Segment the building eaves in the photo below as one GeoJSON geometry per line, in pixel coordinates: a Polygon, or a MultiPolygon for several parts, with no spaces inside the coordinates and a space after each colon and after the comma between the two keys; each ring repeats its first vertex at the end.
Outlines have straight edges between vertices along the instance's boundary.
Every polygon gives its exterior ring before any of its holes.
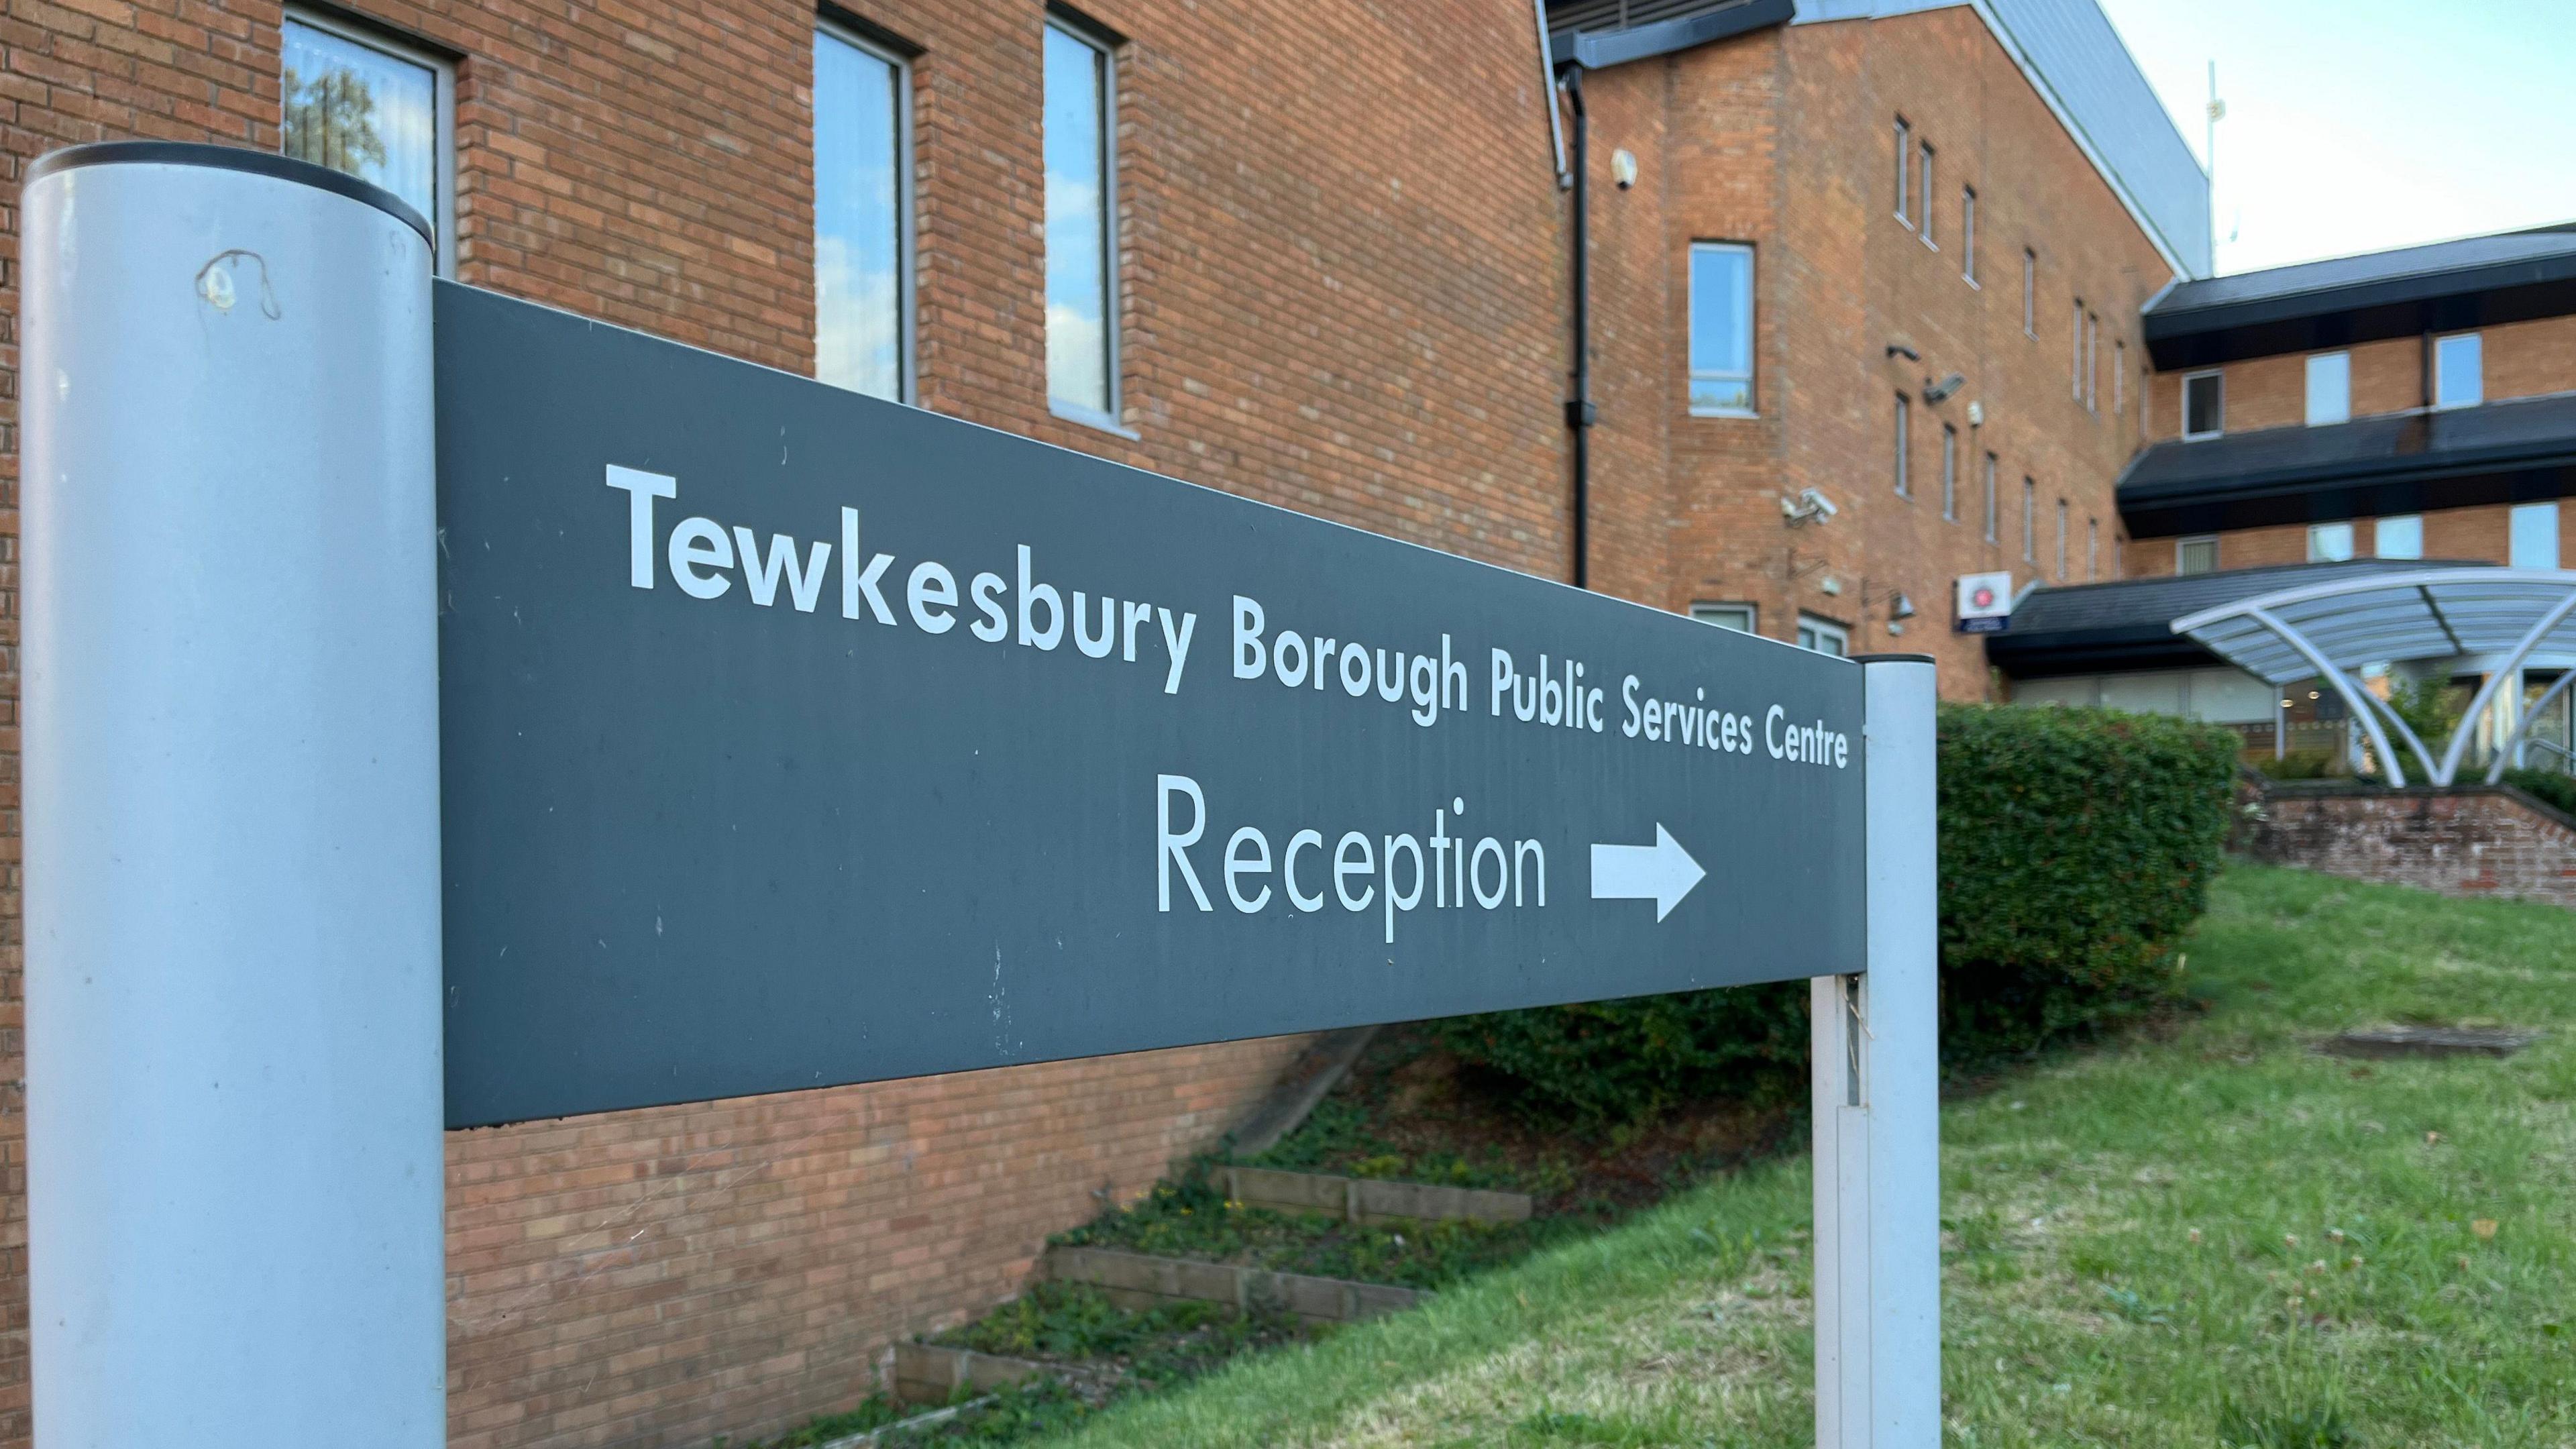
{"type": "Polygon", "coordinates": [[[1728,0],[1712,7],[1642,24],[1602,30],[1568,29],[1551,31],[1549,41],[1552,63],[1558,67],[1573,65],[1588,70],[1597,70],[1690,49],[1789,22],[1795,12],[1795,0],[1728,0]]]}
{"type": "Polygon", "coordinates": [[[2164,369],[2211,365],[2251,357],[2345,346],[2380,339],[2466,329],[2576,312],[2576,224],[2476,237],[2186,282],[2159,298],[2144,314],[2142,331],[2155,366],[2164,369]]]}
{"type": "Polygon", "coordinates": [[[2138,538],[2416,512],[2432,509],[2560,497],[2576,491],[2576,395],[2559,395],[2456,410],[2366,418],[2327,426],[2274,428],[2204,440],[2163,442],[2136,456],[2118,482],[2117,503],[2129,534],[2138,538]]]}

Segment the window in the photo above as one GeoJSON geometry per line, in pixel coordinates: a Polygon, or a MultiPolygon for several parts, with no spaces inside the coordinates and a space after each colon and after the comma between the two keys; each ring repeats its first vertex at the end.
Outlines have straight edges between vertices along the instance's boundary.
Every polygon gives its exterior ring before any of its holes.
{"type": "Polygon", "coordinates": [[[2339,562],[2351,560],[2355,555],[2355,527],[2350,521],[2311,524],[2308,529],[2307,556],[2309,562],[2339,562]]]}
{"type": "Polygon", "coordinates": [[[2098,341],[2099,325],[2098,314],[2087,312],[2085,320],[2083,400],[2088,410],[2098,410],[2098,341]]]}
{"type": "Polygon", "coordinates": [[[1952,426],[1944,424],[1942,431],[1942,515],[1945,520],[1954,522],[1958,519],[1956,492],[1957,488],[1956,472],[1957,434],[1952,426]]]}
{"type": "Polygon", "coordinates": [[[2423,529],[2420,515],[2379,518],[2375,524],[2374,553],[2381,559],[2421,559],[2423,555],[2423,529]]]}
{"type": "Polygon", "coordinates": [[[1961,234],[1963,279],[1972,287],[1978,285],[1976,270],[1976,193],[1972,187],[1963,188],[1961,234]]]}
{"type": "Polygon", "coordinates": [[[2311,354],[2306,360],[2305,389],[2305,423],[2311,426],[2343,423],[2350,418],[2350,356],[2348,352],[2311,354]]]}
{"type": "Polygon", "coordinates": [[[2175,573],[2179,575],[2205,574],[2218,570],[2219,538],[2215,534],[2179,538],[2176,541],[2175,573]]]}
{"type": "Polygon", "coordinates": [[[889,400],[904,400],[908,394],[911,286],[910,272],[908,74],[904,61],[832,26],[818,26],[814,34],[816,277],[816,377],[821,381],[889,400]]]}
{"type": "Polygon", "coordinates": [[[1839,657],[1848,656],[1848,631],[1841,625],[1810,615],[1801,614],[1799,621],[1797,643],[1802,648],[1839,657]]]}
{"type": "Polygon", "coordinates": [[[2483,400],[2482,359],[2482,339],[2479,333],[2465,333],[2439,338],[2434,347],[2435,376],[2434,393],[2435,407],[2445,409],[2479,405],[2483,400]]]}
{"type": "Polygon", "coordinates": [[[1984,455],[1983,470],[1983,536],[1986,543],[1998,542],[1997,456],[1991,452],[1984,455]]]}
{"type": "Polygon", "coordinates": [[[2035,481],[2025,476],[2022,493],[2022,512],[2023,558],[2026,563],[2035,563],[2037,559],[2036,546],[2035,481]]]}
{"type": "Polygon", "coordinates": [[[1907,396],[1901,393],[1896,395],[1894,409],[1893,479],[1895,493],[1901,497],[1910,497],[1910,482],[1908,470],[1908,451],[1910,402],[1907,396]]]}
{"type": "Polygon", "coordinates": [[[2062,583],[2068,576],[2069,507],[2067,499],[2061,498],[2056,503],[2055,528],[2055,575],[2062,583]]]}
{"type": "Polygon", "coordinates": [[[2222,373],[2215,370],[2188,374],[2182,380],[2183,399],[2182,412],[2183,437],[2189,441],[2219,436],[2223,430],[2224,394],[2222,373]]]}
{"type": "Polygon", "coordinates": [[[2022,309],[2023,325],[2026,336],[2036,339],[2036,312],[2035,308],[2036,276],[2036,252],[2026,247],[2023,254],[2022,283],[2022,309]]]}
{"type": "Polygon", "coordinates": [[[1934,230],[1935,164],[1935,149],[1927,143],[1920,146],[1920,193],[1922,209],[1920,236],[1925,245],[1937,249],[1934,230]]]}
{"type": "Polygon", "coordinates": [[[1900,115],[1894,122],[1895,192],[1894,214],[1901,223],[1912,226],[1909,189],[1912,160],[1912,142],[1910,126],[1900,115]]]}
{"type": "Polygon", "coordinates": [[[2070,373],[2071,395],[2080,402],[2084,395],[2085,309],[2081,298],[2075,298],[2072,304],[2070,342],[2070,373]]]}
{"type": "Polygon", "coordinates": [[[2099,578],[2099,530],[2098,519],[2088,519],[2086,537],[2086,575],[2088,582],[2099,578]]]}
{"type": "Polygon", "coordinates": [[[1690,258],[1689,408],[1692,414],[1706,416],[1751,416],[1754,409],[1752,387],[1752,247],[1721,243],[1693,243],[1690,258]]]}
{"type": "Polygon", "coordinates": [[[1117,310],[1111,224],[1115,216],[1113,151],[1115,67],[1103,45],[1052,19],[1045,26],[1043,51],[1047,361],[1050,398],[1058,411],[1095,424],[1117,426],[1117,310]]]}
{"type": "Polygon", "coordinates": [[[2111,346],[2111,416],[2117,417],[2129,410],[2129,343],[2115,341],[2111,346]]]}
{"type": "Polygon", "coordinates": [[[2515,505],[2510,511],[2509,564],[2515,568],[2555,569],[2560,565],[2558,505],[2555,501],[2515,505]]]}
{"type": "Polygon", "coordinates": [[[281,152],[287,156],[319,164],[383,187],[416,210],[432,226],[440,275],[452,275],[454,70],[446,60],[335,19],[289,10],[282,21],[281,152]]]}
{"type": "Polygon", "coordinates": [[[1692,604],[1690,612],[1694,619],[1720,627],[1749,634],[1757,633],[1757,613],[1754,605],[1742,603],[1702,602],[1692,604]]]}

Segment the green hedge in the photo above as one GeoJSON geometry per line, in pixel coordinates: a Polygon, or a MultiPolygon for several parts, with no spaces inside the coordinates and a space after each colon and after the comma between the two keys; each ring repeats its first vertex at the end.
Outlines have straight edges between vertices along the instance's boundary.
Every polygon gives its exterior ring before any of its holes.
{"type": "Polygon", "coordinates": [[[2513,768],[2505,771],[2502,778],[2503,783],[2523,790],[2563,813],[2576,815],[2576,778],[2553,770],[2530,768],[2513,768]]]}
{"type": "MultiPolygon", "coordinates": [[[[2174,985],[2173,944],[2203,910],[2228,830],[2239,741],[2231,731],[2169,718],[2090,709],[1945,706],[1940,715],[1939,768],[1943,1059],[1954,1064],[1980,1063],[2119,1020],[2163,999],[2174,985]]],[[[1762,1096],[1793,1091],[1805,1072],[1807,1022],[1803,981],[1455,1018],[1434,1025],[1441,1042],[1471,1066],[1501,1077],[1533,1107],[1549,1114],[1595,1121],[1626,1119],[1678,1100],[1723,1093],[1762,1096]]]]}

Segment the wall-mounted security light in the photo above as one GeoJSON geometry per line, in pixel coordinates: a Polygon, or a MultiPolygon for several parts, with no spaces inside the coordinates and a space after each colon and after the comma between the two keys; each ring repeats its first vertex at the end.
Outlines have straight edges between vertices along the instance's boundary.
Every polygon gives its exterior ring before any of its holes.
{"type": "Polygon", "coordinates": [[[1914,617],[1917,611],[1909,596],[1902,591],[1893,595],[1890,604],[1889,617],[1891,621],[1901,621],[1914,617]]]}
{"type": "Polygon", "coordinates": [[[1624,148],[1615,150],[1611,158],[1611,175],[1616,186],[1622,190],[1630,189],[1636,184],[1639,174],[1638,162],[1633,153],[1624,148]]]}
{"type": "Polygon", "coordinates": [[[1885,355],[1890,358],[1902,357],[1909,361],[1920,362],[1921,357],[1918,351],[1908,343],[1900,340],[1888,343],[1885,350],[1885,355]]]}

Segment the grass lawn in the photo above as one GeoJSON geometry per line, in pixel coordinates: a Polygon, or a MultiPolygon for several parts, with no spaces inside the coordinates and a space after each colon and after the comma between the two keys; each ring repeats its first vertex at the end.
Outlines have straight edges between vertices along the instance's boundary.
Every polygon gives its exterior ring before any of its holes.
{"type": "MultiPolygon", "coordinates": [[[[2180,1025],[2015,1074],[1944,1109],[1946,1438],[1951,1445],[2567,1445],[2576,1437],[2576,916],[2547,906],[2476,903],[2240,865],[2224,876],[2187,959],[2189,989],[2210,1009],[2180,1025]],[[2354,1062],[2309,1049],[2333,1030],[2400,1021],[2529,1025],[2548,1035],[2512,1060],[2354,1062]]],[[[1066,1449],[1118,1446],[1805,1446],[1811,1437],[1806,1168],[1787,1159],[1714,1182],[1620,1228],[1445,1290],[1429,1308],[1238,1363],[1179,1393],[1131,1402],[1050,1443],[1066,1449]]]]}

